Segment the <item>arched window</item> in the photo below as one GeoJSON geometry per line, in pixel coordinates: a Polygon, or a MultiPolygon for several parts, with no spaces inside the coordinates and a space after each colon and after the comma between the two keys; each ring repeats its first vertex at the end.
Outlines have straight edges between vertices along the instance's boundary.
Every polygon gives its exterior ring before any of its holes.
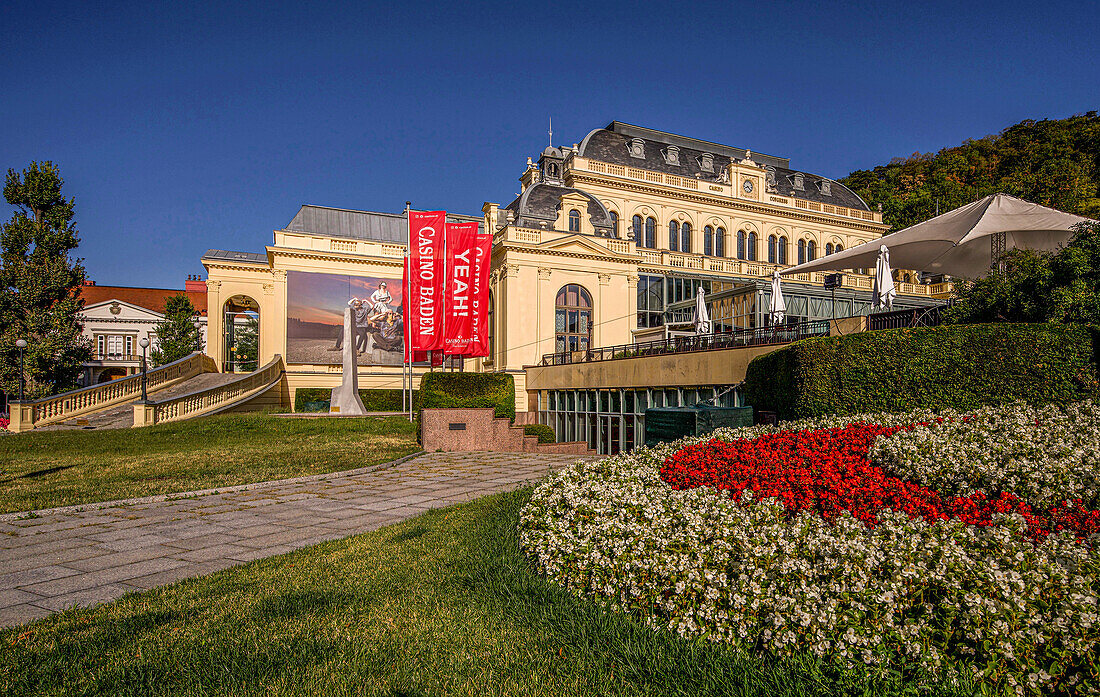
{"type": "Polygon", "coordinates": [[[726,232],[723,227],[718,227],[716,231],[715,244],[715,256],[721,257],[725,257],[725,236],[726,232]]]}
{"type": "Polygon", "coordinates": [[[644,239],[642,235],[642,220],[640,215],[633,215],[631,222],[631,227],[636,245],[644,247],[644,239]]]}
{"type": "Polygon", "coordinates": [[[788,239],[784,236],[780,236],[778,243],[778,263],[785,266],[788,262],[788,239]]]}
{"type": "MultiPolygon", "coordinates": [[[[256,370],[259,364],[259,337],[260,306],[253,298],[243,295],[235,295],[228,299],[223,307],[223,337],[224,357],[223,372],[251,372],[256,370]]],[[[343,328],[340,324],[341,338],[343,328]]]]}
{"type": "Polygon", "coordinates": [[[691,242],[691,235],[692,227],[690,223],[684,222],[681,226],[681,241],[680,250],[684,252],[690,252],[692,247],[691,242]]]}
{"type": "Polygon", "coordinates": [[[750,232],[748,236],[747,251],[747,257],[749,261],[756,261],[757,257],[757,236],[755,232],[750,232]]]}
{"type": "Polygon", "coordinates": [[[835,254],[843,251],[843,249],[842,245],[838,244],[837,244],[834,249],[835,254]]]}
{"type": "Polygon", "coordinates": [[[570,351],[587,350],[591,343],[592,311],[592,300],[587,290],[577,284],[569,284],[561,288],[557,294],[555,306],[555,328],[556,332],[555,351],[559,353],[570,351]]]}
{"type": "Polygon", "coordinates": [[[679,224],[675,221],[671,221],[669,224],[669,249],[673,251],[679,251],[679,224]]]}
{"type": "Polygon", "coordinates": [[[646,242],[645,246],[652,249],[656,249],[656,231],[657,223],[656,219],[652,217],[648,217],[646,220],[645,235],[646,242]]]}
{"type": "Polygon", "coordinates": [[[619,227],[619,218],[617,212],[613,211],[609,211],[611,222],[611,232],[612,236],[617,238],[620,236],[619,227]]]}
{"type": "Polygon", "coordinates": [[[769,235],[768,240],[768,262],[773,264],[777,262],[777,240],[775,235],[769,235]]]}
{"type": "Polygon", "coordinates": [[[580,212],[576,209],[571,209],[568,215],[569,219],[569,232],[580,232],[581,228],[581,221],[580,212]]]}
{"type": "Polygon", "coordinates": [[[714,230],[710,225],[704,227],[704,254],[710,256],[714,256],[714,230]]]}
{"type": "Polygon", "coordinates": [[[803,238],[798,241],[798,263],[800,264],[805,263],[806,259],[806,242],[803,238]]]}
{"type": "Polygon", "coordinates": [[[834,252],[833,244],[831,243],[827,243],[825,249],[825,255],[827,256],[833,254],[834,252]]]}
{"type": "Polygon", "coordinates": [[[807,261],[814,261],[816,256],[816,245],[814,241],[811,240],[807,242],[807,261]]]}
{"type": "Polygon", "coordinates": [[[746,235],[743,230],[739,230],[737,234],[737,259],[746,259],[746,253],[745,249],[746,243],[746,235]]]}

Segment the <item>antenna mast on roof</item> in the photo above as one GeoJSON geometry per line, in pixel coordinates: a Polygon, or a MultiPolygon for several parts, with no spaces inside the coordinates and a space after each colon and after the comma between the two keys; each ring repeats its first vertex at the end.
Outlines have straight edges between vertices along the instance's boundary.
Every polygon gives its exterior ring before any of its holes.
{"type": "Polygon", "coordinates": [[[552,126],[552,116],[550,116],[549,119],[549,141],[548,145],[552,147],[552,133],[553,135],[552,126]]]}

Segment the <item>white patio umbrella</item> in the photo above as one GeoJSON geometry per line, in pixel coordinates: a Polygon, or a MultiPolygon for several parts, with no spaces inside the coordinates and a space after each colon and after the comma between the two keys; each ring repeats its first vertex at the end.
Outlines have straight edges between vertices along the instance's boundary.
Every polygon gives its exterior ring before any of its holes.
{"type": "Polygon", "coordinates": [[[705,301],[705,294],[704,289],[700,286],[697,292],[694,318],[693,322],[697,334],[711,334],[711,322],[705,301]]]}
{"type": "Polygon", "coordinates": [[[876,261],[880,245],[886,244],[889,248],[894,267],[946,274],[966,278],[976,278],[986,274],[994,261],[993,250],[1003,238],[1005,251],[1013,248],[1043,251],[1055,251],[1072,237],[1072,227],[1089,219],[1035,204],[1004,194],[995,194],[926,221],[875,240],[783,270],[783,275],[816,271],[870,268],[876,261]]]}
{"type": "Polygon", "coordinates": [[[891,310],[894,298],[897,294],[891,271],[889,250],[886,245],[880,245],[879,255],[876,262],[872,295],[872,308],[878,310],[884,309],[891,310]]]}
{"type": "Polygon", "coordinates": [[[771,321],[773,325],[781,324],[785,318],[786,308],[782,292],[780,276],[780,272],[777,268],[773,273],[771,284],[771,297],[769,309],[771,317],[771,321]]]}

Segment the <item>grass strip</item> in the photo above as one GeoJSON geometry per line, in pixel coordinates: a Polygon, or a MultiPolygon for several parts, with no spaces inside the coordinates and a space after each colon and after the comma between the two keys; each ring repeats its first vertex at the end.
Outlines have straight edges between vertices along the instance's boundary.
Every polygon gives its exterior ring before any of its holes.
{"type": "Polygon", "coordinates": [[[137,429],[51,431],[0,437],[0,513],[14,512],[119,499],[182,492],[353,469],[383,463],[418,450],[410,423],[400,417],[291,419],[262,414],[216,416],[137,429]]]}

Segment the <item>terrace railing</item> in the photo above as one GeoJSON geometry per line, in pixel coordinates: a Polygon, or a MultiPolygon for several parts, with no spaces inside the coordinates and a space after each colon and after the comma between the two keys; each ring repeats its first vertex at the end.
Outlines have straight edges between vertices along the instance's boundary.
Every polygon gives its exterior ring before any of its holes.
{"type": "Polygon", "coordinates": [[[552,353],[543,355],[541,365],[548,366],[692,352],[720,350],[755,346],[784,344],[806,338],[829,335],[830,320],[812,320],[801,323],[702,335],[670,337],[663,340],[620,345],[576,351],[552,353]]]}
{"type": "Polygon", "coordinates": [[[870,314],[868,321],[868,329],[873,330],[919,327],[929,327],[941,325],[943,318],[943,311],[947,306],[933,306],[935,307],[897,310],[870,314]]]}
{"type": "MultiPolygon", "coordinates": [[[[141,372],[128,377],[36,400],[12,404],[10,430],[19,432],[94,412],[138,398],[141,393],[141,372]]],[[[204,354],[197,352],[186,357],[147,372],[147,391],[152,392],[205,372],[218,372],[213,360],[204,354]]]]}
{"type": "Polygon", "coordinates": [[[177,421],[215,413],[230,408],[266,392],[282,380],[286,370],[281,356],[277,354],[270,362],[258,370],[222,384],[158,401],[134,404],[134,427],[177,421]]]}

